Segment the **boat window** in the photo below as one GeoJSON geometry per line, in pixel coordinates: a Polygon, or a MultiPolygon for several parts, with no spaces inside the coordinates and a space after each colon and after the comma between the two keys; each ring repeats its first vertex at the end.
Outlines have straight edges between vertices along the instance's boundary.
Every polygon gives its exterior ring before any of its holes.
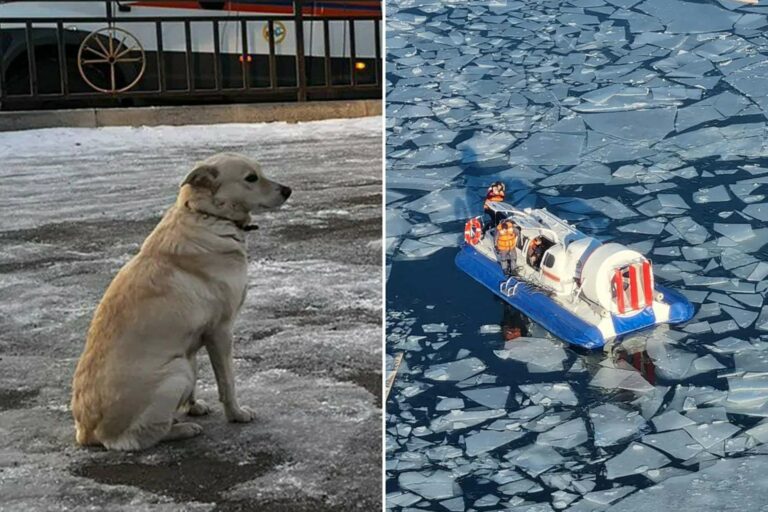
{"type": "Polygon", "coordinates": [[[543,266],[550,268],[554,265],[555,261],[555,257],[550,253],[547,253],[544,258],[543,262],[543,266]]]}

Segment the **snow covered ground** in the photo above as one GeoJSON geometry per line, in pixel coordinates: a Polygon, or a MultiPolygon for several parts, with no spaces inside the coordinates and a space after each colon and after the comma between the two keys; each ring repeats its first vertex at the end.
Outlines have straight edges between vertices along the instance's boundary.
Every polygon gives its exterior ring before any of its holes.
{"type": "MultiPolygon", "coordinates": [[[[304,123],[140,128],[54,129],[0,134],[0,421],[0,509],[24,511],[97,508],[107,510],[374,510],[380,504],[381,280],[381,118],[304,123]],[[245,425],[226,424],[220,407],[203,420],[204,435],[186,442],[164,444],[140,454],[118,454],[75,447],[69,403],[70,382],[92,312],[112,276],[136,250],[174,198],[179,183],[196,161],[224,150],[241,152],[260,160],[267,174],[294,188],[294,194],[284,207],[254,219],[261,229],[249,234],[249,294],[236,328],[236,381],[240,402],[257,410],[255,422],[245,425]]],[[[215,382],[206,357],[201,355],[200,396],[217,406],[215,382]]]]}
{"type": "Polygon", "coordinates": [[[731,469],[740,473],[727,495],[746,509],[765,500],[765,487],[752,481],[763,478],[768,427],[768,308],[765,304],[768,272],[768,200],[767,94],[768,8],[723,0],[610,0],[494,1],[405,0],[388,2],[387,214],[387,358],[405,351],[404,363],[387,405],[387,499],[389,508],[429,510],[636,510],[648,498],[651,507],[697,510],[722,488],[731,469]],[[609,357],[572,350],[507,309],[453,266],[466,218],[480,214],[485,187],[496,179],[506,182],[508,201],[520,207],[544,207],[601,240],[619,239],[650,257],[657,278],[682,291],[696,304],[697,316],[685,326],[655,329],[629,340],[625,351],[609,357]]]}

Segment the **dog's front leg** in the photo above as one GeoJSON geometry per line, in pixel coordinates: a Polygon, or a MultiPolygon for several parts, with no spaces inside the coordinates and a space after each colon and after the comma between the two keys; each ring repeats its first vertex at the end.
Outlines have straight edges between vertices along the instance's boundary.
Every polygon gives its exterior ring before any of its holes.
{"type": "Polygon", "coordinates": [[[205,339],[205,344],[214,372],[219,393],[219,397],[224,407],[226,418],[231,422],[250,422],[255,416],[255,412],[246,407],[239,407],[235,393],[232,351],[233,339],[230,329],[220,328],[207,335],[205,339]]]}

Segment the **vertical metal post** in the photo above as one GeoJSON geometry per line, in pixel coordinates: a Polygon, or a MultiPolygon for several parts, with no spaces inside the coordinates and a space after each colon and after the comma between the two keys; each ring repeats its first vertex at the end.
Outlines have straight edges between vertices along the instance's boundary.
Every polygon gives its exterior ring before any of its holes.
{"type": "Polygon", "coordinates": [[[217,19],[212,21],[213,25],[213,34],[214,56],[214,73],[215,87],[216,91],[220,91],[222,88],[222,83],[220,67],[221,63],[220,41],[219,20],[217,19]]]}
{"type": "Polygon", "coordinates": [[[375,40],[375,67],[376,73],[375,77],[377,85],[381,85],[383,82],[381,74],[381,39],[380,26],[381,20],[374,20],[375,28],[375,34],[374,32],[375,40]]]}
{"type": "Polygon", "coordinates": [[[69,94],[68,79],[66,54],[64,42],[64,33],[63,22],[59,20],[56,27],[57,33],[57,45],[59,66],[60,78],[60,90],[62,95],[66,96],[69,94]]]}
{"type": "MultiPolygon", "coordinates": [[[[5,71],[7,68],[5,60],[5,52],[0,57],[0,100],[6,99],[5,98],[6,93],[5,88],[5,71]]],[[[3,33],[3,28],[0,24],[0,37],[3,33]]],[[[0,110],[2,110],[2,104],[0,104],[0,110]]]]}
{"type": "Polygon", "coordinates": [[[162,21],[155,21],[156,29],[157,51],[158,84],[158,88],[161,93],[166,91],[165,68],[165,63],[163,49],[163,42],[162,21]]]}
{"type": "Polygon", "coordinates": [[[328,20],[323,20],[324,51],[324,67],[325,83],[326,87],[332,87],[331,68],[331,53],[330,38],[329,29],[330,29],[328,20]]]}
{"type": "Polygon", "coordinates": [[[301,102],[307,100],[306,67],[304,49],[304,28],[303,23],[304,19],[303,14],[303,0],[293,0],[294,8],[294,21],[296,33],[296,50],[298,87],[297,100],[301,102]]]}
{"type": "Polygon", "coordinates": [[[191,33],[191,25],[189,20],[184,20],[185,40],[185,53],[186,73],[187,91],[194,91],[194,81],[192,73],[192,56],[191,33]]]}
{"type": "Polygon", "coordinates": [[[355,35],[355,23],[354,19],[350,19],[349,21],[350,53],[350,73],[351,85],[357,85],[356,68],[356,58],[355,35]]]}
{"type": "Polygon", "coordinates": [[[241,20],[240,24],[242,45],[242,71],[243,75],[242,79],[243,87],[247,91],[250,87],[250,72],[249,57],[250,59],[248,40],[247,25],[246,20],[241,20]]]}
{"type": "Polygon", "coordinates": [[[275,50],[274,20],[271,19],[267,21],[269,48],[269,80],[271,89],[275,89],[277,86],[276,72],[275,50]]]}
{"type": "Polygon", "coordinates": [[[37,82],[37,74],[35,58],[35,49],[32,37],[32,23],[28,20],[25,25],[25,31],[28,60],[29,75],[30,95],[34,97],[37,96],[38,91],[37,82]]]}

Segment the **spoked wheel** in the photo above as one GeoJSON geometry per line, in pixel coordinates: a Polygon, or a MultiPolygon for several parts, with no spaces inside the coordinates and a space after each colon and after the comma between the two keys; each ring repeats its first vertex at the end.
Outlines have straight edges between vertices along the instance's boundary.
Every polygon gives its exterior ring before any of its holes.
{"type": "Polygon", "coordinates": [[[144,49],[135,36],[123,29],[115,27],[104,27],[91,33],[84,39],[79,48],[77,61],[80,74],[84,81],[94,90],[106,93],[117,93],[129,90],[135,86],[142,78],[146,68],[146,57],[144,49]]]}

